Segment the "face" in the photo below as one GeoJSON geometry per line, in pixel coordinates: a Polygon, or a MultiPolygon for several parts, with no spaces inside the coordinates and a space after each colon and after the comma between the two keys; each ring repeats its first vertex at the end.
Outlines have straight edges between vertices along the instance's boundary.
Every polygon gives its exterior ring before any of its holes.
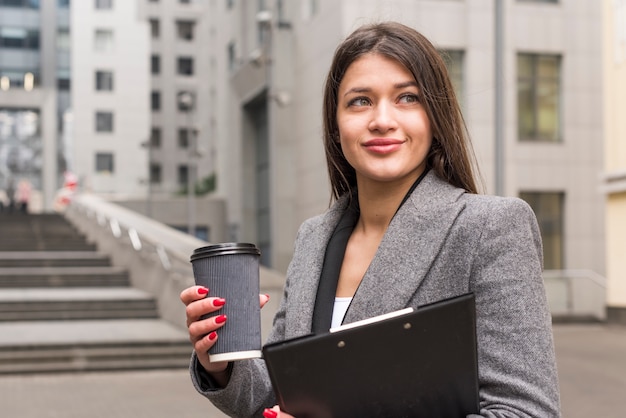
{"type": "Polygon", "coordinates": [[[348,68],[339,86],[338,95],[337,120],[340,142],[344,155],[351,166],[355,169],[358,184],[365,182],[395,182],[414,181],[424,171],[426,159],[432,140],[429,120],[421,103],[420,93],[412,73],[396,61],[376,54],[366,54],[353,62],[348,68]]]}

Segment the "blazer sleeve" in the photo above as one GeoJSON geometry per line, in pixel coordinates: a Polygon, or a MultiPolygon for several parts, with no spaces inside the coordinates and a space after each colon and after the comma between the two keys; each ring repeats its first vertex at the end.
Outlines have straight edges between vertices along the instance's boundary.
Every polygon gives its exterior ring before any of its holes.
{"type": "MultiPolygon", "coordinates": [[[[229,416],[238,417],[261,417],[264,409],[273,406],[277,403],[265,363],[262,359],[245,360],[233,362],[231,377],[225,388],[214,387],[209,379],[204,378],[194,352],[191,359],[190,368],[191,380],[196,390],[212,402],[216,407],[229,416]]],[[[292,276],[291,270],[295,268],[292,261],[287,272],[287,279],[279,307],[274,317],[272,329],[266,343],[285,340],[285,315],[287,308],[290,283],[292,276]]],[[[298,253],[298,247],[306,228],[306,222],[300,229],[296,240],[294,253],[298,253]]]]}
{"type": "Polygon", "coordinates": [[[535,215],[526,202],[516,198],[500,198],[492,200],[492,206],[482,214],[482,227],[475,232],[481,234],[474,259],[470,281],[470,285],[476,296],[479,373],[480,417],[560,417],[558,382],[551,321],[542,275],[543,262],[541,238],[535,215]]]}

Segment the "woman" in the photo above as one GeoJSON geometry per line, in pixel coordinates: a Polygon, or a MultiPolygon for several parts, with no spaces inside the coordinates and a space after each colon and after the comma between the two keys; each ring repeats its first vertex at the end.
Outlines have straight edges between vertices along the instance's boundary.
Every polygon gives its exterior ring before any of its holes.
{"type": "MultiPolygon", "coordinates": [[[[433,45],[417,31],[395,22],[367,25],[356,30],[338,47],[326,82],[324,98],[324,142],[334,202],[327,212],[304,222],[299,230],[283,296],[268,343],[316,332],[325,332],[332,324],[347,323],[407,307],[415,307],[472,291],[476,297],[479,368],[480,417],[559,417],[559,396],[550,318],[542,278],[542,247],[536,220],[530,207],[519,199],[477,195],[472,166],[472,153],[463,120],[445,66],[433,45]],[[333,290],[330,302],[324,297],[324,287],[333,290]]],[[[289,416],[271,405],[276,403],[264,363],[257,359],[225,364],[211,364],[206,353],[226,319],[218,314],[203,321],[199,316],[217,311],[224,302],[217,294],[207,298],[207,289],[194,286],[182,292],[181,299],[187,306],[188,331],[195,350],[190,368],[194,385],[218,407],[232,416],[289,416]]]]}

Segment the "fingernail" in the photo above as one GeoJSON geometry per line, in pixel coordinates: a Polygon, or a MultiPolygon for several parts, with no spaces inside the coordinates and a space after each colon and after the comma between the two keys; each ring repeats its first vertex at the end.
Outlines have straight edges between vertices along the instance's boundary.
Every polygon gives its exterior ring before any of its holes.
{"type": "Polygon", "coordinates": [[[268,301],[270,299],[270,295],[269,294],[265,294],[265,295],[268,301]]]}
{"type": "Polygon", "coordinates": [[[215,318],[215,322],[218,324],[224,323],[225,322],[227,318],[226,315],[220,315],[215,318]]]}
{"type": "Polygon", "coordinates": [[[276,418],[278,415],[278,413],[268,408],[266,408],[263,413],[263,416],[266,418],[276,418]]]}
{"type": "Polygon", "coordinates": [[[205,295],[209,293],[209,289],[204,287],[199,287],[197,291],[199,295],[205,295]]]}
{"type": "Polygon", "coordinates": [[[218,334],[214,331],[212,332],[208,335],[209,341],[210,339],[212,341],[216,339],[217,335],[218,334]]]}
{"type": "Polygon", "coordinates": [[[226,302],[226,300],[222,298],[218,298],[213,300],[213,304],[215,307],[219,307],[224,305],[226,302]]]}

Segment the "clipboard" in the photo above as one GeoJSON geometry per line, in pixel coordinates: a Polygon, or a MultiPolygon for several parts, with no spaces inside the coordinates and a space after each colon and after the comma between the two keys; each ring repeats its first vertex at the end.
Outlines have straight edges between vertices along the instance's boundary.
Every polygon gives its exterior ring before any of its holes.
{"type": "Polygon", "coordinates": [[[306,336],[265,345],[263,355],[280,408],[298,418],[389,417],[422,417],[457,418],[479,413],[475,302],[473,292],[421,307],[413,312],[397,312],[367,320],[364,324],[350,325],[330,333],[306,336]]]}

